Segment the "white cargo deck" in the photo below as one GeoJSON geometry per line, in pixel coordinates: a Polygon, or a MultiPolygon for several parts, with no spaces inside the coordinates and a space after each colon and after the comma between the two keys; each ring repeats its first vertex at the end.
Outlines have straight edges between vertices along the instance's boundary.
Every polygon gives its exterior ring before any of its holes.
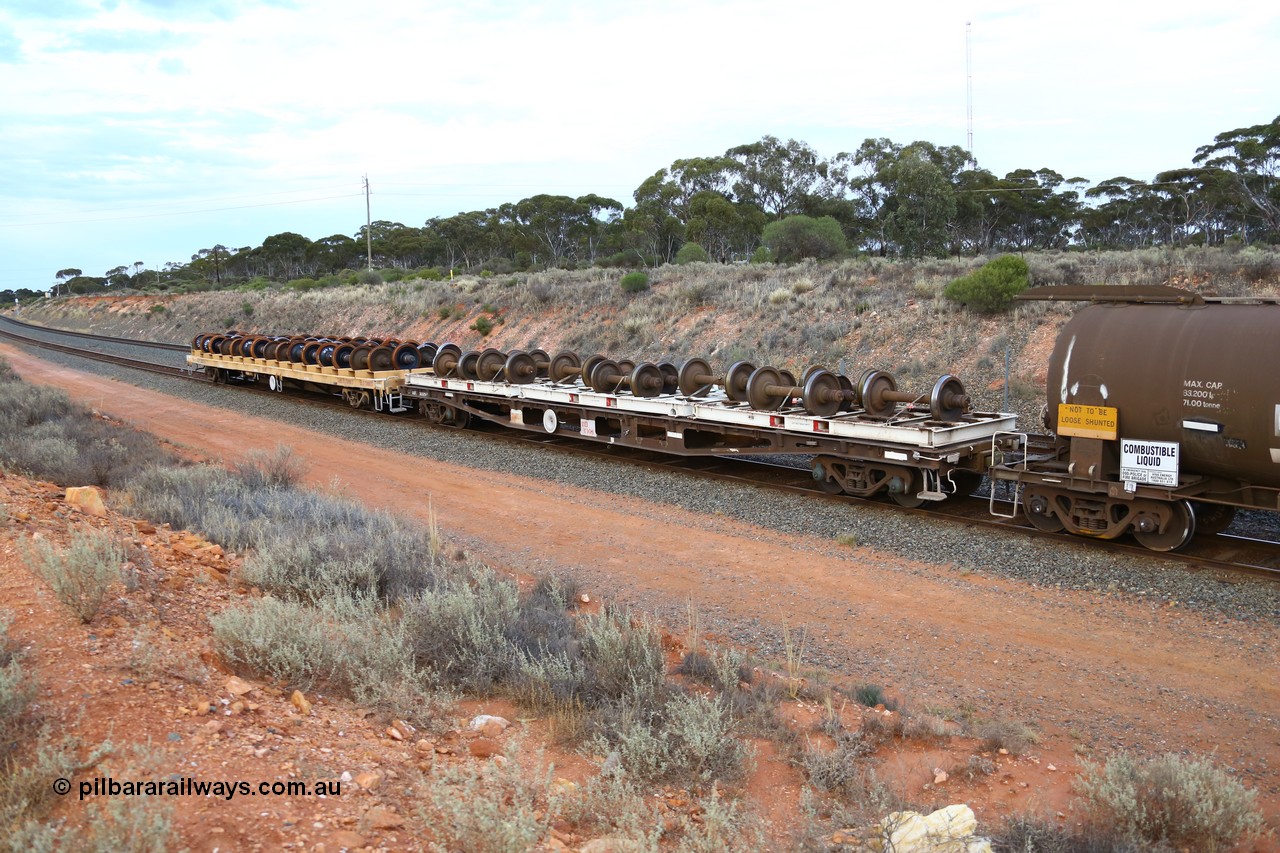
{"type": "Polygon", "coordinates": [[[404,389],[424,388],[450,396],[456,393],[504,401],[514,409],[519,400],[537,404],[570,405],[600,410],[602,414],[617,412],[789,432],[927,449],[943,449],[955,445],[973,444],[1015,427],[1016,415],[1005,413],[971,413],[958,422],[933,422],[926,408],[903,408],[892,418],[869,417],[858,410],[826,418],[814,417],[798,406],[772,411],[753,410],[745,403],[732,402],[718,389],[705,397],[692,398],[673,394],[654,397],[599,393],[576,383],[569,385],[544,382],[523,385],[455,378],[442,379],[427,371],[406,375],[404,389]]]}

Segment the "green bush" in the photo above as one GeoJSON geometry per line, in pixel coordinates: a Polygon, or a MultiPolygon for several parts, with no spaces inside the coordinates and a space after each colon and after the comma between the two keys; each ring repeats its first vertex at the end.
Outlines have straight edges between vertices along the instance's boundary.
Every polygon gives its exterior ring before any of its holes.
{"type": "Polygon", "coordinates": [[[357,273],[355,277],[355,281],[360,284],[371,285],[381,284],[384,280],[382,275],[377,271],[370,269],[366,269],[357,273]]]}
{"type": "Polygon", "coordinates": [[[35,693],[35,684],[21,666],[20,651],[8,635],[8,629],[11,622],[11,614],[6,611],[0,611],[0,737],[7,741],[20,722],[35,693]]]}
{"type": "Polygon", "coordinates": [[[1076,784],[1087,805],[1091,819],[1098,825],[1110,828],[1129,841],[1171,845],[1181,850],[1220,851],[1261,833],[1264,823],[1256,805],[1256,794],[1205,759],[1185,758],[1172,753],[1140,761],[1126,753],[1119,753],[1102,764],[1084,761],[1076,784]]]}
{"type": "Polygon", "coordinates": [[[494,321],[488,316],[480,315],[468,328],[476,331],[483,336],[489,335],[492,331],[495,325],[494,321]]]}
{"type": "Polygon", "coordinates": [[[125,560],[124,551],[109,534],[91,530],[77,530],[72,533],[70,544],[65,551],[60,551],[44,540],[37,541],[25,556],[28,563],[49,585],[58,599],[69,607],[85,623],[91,622],[103,604],[108,588],[120,578],[121,568],[125,560]]]}
{"type": "Polygon", "coordinates": [[[623,291],[629,293],[633,293],[645,291],[649,288],[649,278],[646,272],[640,271],[633,271],[623,276],[620,282],[620,286],[623,291]]]}
{"type": "Polygon", "coordinates": [[[1004,255],[989,262],[974,272],[951,282],[943,291],[945,297],[965,306],[984,313],[994,313],[1006,310],[1012,305],[1015,297],[1029,286],[1029,270],[1025,259],[1015,255],[1004,255]]]}
{"type": "Polygon", "coordinates": [[[700,244],[693,242],[688,242],[681,246],[674,258],[674,263],[679,265],[696,262],[709,262],[710,259],[708,254],[700,244]]]}
{"type": "Polygon", "coordinates": [[[304,292],[316,289],[321,286],[319,282],[312,278],[304,277],[287,282],[286,287],[291,290],[300,292],[304,292]]]}
{"type": "Polygon", "coordinates": [[[774,259],[772,251],[766,246],[761,245],[753,253],[750,259],[751,264],[757,264],[772,263],[774,259]]]}
{"type": "Polygon", "coordinates": [[[821,260],[837,257],[847,252],[847,241],[839,222],[830,216],[817,218],[801,215],[794,215],[765,225],[762,236],[762,242],[779,262],[790,263],[809,258],[821,260]]]}

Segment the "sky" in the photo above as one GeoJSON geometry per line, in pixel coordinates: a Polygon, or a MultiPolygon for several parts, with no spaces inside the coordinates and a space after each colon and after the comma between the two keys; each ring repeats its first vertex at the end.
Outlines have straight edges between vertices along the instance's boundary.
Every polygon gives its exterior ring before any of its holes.
{"type": "Polygon", "coordinates": [[[1230,0],[1023,2],[1014,0],[872,3],[838,0],[559,0],[552,2],[401,0],[5,0],[0,6],[0,289],[51,287],[56,271],[74,266],[93,276],[137,262],[155,270],[219,243],[236,249],[288,230],[313,239],[356,232],[365,222],[364,176],[368,176],[373,219],[411,224],[541,194],[601,194],[629,205],[640,182],[677,159],[714,155],[768,135],[807,142],[824,157],[855,150],[867,137],[967,146],[967,82],[972,81],[973,151],[979,165],[997,174],[1044,167],[1095,182],[1122,175],[1141,180],[1189,164],[1196,149],[1226,130],[1268,122],[1280,114],[1280,3],[1230,0]]]}

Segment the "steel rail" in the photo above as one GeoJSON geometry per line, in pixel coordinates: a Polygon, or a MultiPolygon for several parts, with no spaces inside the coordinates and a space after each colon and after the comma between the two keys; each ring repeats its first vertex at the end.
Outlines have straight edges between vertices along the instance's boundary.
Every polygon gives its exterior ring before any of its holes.
{"type": "Polygon", "coordinates": [[[51,334],[62,335],[91,340],[125,345],[185,352],[190,352],[190,345],[99,335],[93,333],[59,329],[23,322],[6,315],[0,315],[0,319],[10,325],[33,331],[45,332],[51,334]]]}

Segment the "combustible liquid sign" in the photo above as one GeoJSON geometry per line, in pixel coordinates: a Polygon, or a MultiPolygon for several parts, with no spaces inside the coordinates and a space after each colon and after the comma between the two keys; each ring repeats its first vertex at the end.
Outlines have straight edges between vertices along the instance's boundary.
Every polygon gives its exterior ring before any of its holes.
{"type": "Polygon", "coordinates": [[[1118,423],[1118,409],[1111,407],[1071,404],[1060,404],[1058,408],[1057,431],[1059,435],[1112,440],[1117,439],[1118,423]]]}
{"type": "Polygon", "coordinates": [[[1124,439],[1121,443],[1120,478],[1123,481],[1169,487],[1178,486],[1179,460],[1179,444],[1172,442],[1161,442],[1124,439]]]}

